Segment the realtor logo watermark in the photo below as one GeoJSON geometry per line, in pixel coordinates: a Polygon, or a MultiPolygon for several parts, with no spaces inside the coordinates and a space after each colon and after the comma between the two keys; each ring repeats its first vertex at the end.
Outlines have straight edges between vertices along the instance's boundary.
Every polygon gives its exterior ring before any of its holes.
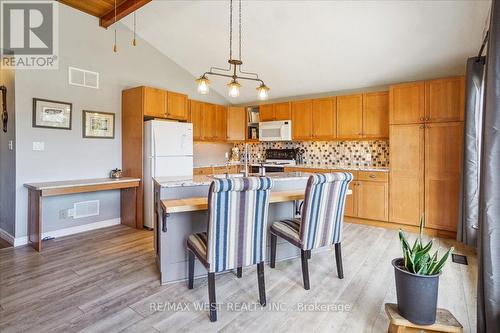
{"type": "Polygon", "coordinates": [[[11,1],[3,0],[0,7],[1,13],[1,65],[11,67],[18,69],[58,69],[58,3],[55,1],[11,1]]]}

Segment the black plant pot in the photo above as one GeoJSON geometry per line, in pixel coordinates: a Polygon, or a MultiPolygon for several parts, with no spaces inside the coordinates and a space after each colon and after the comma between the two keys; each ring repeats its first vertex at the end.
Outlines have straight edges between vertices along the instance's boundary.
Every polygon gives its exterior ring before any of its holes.
{"type": "Polygon", "coordinates": [[[391,261],[395,271],[395,276],[397,299],[399,314],[414,324],[423,325],[430,325],[435,323],[436,316],[439,279],[440,273],[435,275],[428,276],[424,275],[419,275],[408,272],[404,266],[404,262],[402,258],[396,258],[391,261]]]}

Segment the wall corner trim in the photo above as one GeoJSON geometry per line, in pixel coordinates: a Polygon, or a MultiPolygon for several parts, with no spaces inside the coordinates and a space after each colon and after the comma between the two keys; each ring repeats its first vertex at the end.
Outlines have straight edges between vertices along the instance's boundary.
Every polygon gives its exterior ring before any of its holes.
{"type": "Polygon", "coordinates": [[[5,229],[0,228],[0,238],[4,240],[9,243],[9,244],[14,245],[15,241],[15,237],[11,235],[11,234],[4,230],[5,229]]]}
{"type": "MultiPolygon", "coordinates": [[[[116,219],[111,219],[83,225],[61,229],[56,230],[42,233],[42,239],[48,236],[56,238],[75,234],[83,232],[117,225],[121,223],[121,218],[114,218],[116,219]]],[[[28,242],[28,237],[26,236],[14,238],[9,234],[5,232],[8,236],[12,237],[13,241],[9,242],[15,247],[26,245],[28,242]]],[[[0,229],[0,236],[2,236],[3,230],[0,229]]]]}

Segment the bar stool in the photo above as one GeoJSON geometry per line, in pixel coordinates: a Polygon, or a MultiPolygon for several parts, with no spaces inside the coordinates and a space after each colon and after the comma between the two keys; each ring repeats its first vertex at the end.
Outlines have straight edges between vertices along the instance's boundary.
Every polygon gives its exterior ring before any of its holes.
{"type": "Polygon", "coordinates": [[[189,269],[188,289],[193,289],[195,256],[204,265],[208,272],[208,288],[210,308],[210,321],[217,321],[215,286],[215,273],[234,269],[238,269],[238,277],[241,277],[241,268],[243,267],[257,264],[257,269],[260,304],[265,307],[266,303],[264,273],[267,233],[266,234],[270,191],[273,185],[272,179],[266,177],[244,177],[240,178],[218,179],[213,181],[210,186],[208,196],[208,225],[207,232],[189,235],[187,242],[189,269]]]}
{"type": "Polygon", "coordinates": [[[304,288],[310,290],[308,264],[308,260],[311,256],[311,249],[334,245],[338,278],[343,279],[343,272],[341,252],[341,240],[345,200],[349,184],[353,178],[351,173],[341,172],[343,173],[317,174],[311,175],[307,183],[302,211],[301,218],[274,222],[270,228],[271,236],[271,256],[270,267],[275,269],[277,236],[281,237],[301,250],[301,257],[304,288]]]}

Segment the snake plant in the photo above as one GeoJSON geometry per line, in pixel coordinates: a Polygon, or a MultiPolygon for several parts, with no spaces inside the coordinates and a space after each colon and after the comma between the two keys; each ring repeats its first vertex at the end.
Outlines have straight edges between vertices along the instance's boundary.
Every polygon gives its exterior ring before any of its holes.
{"type": "Polygon", "coordinates": [[[449,248],[440,260],[438,260],[438,251],[436,250],[432,256],[430,253],[434,241],[430,240],[425,246],[422,241],[423,229],[424,221],[422,216],[420,223],[420,232],[412,247],[408,242],[405,234],[400,228],[399,233],[399,238],[401,243],[405,268],[411,273],[422,275],[435,275],[441,272],[450,254],[453,250],[453,247],[449,248]]]}

